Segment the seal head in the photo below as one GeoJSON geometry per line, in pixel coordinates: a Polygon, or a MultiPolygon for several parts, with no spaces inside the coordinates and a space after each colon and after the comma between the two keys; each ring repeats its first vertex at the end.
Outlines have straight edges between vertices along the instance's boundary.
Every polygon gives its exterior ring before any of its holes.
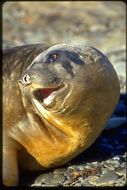
{"type": "Polygon", "coordinates": [[[22,95],[23,104],[26,111],[29,122],[28,127],[24,125],[19,125],[20,131],[22,130],[23,138],[19,135],[15,137],[43,167],[54,167],[65,163],[89,147],[93,143],[103,130],[107,121],[113,112],[119,98],[119,84],[117,75],[112,65],[106,57],[101,52],[94,48],[86,45],[70,44],[72,45],[64,44],[57,44],[47,49],[38,55],[23,73],[19,80],[19,84],[22,95]]]}

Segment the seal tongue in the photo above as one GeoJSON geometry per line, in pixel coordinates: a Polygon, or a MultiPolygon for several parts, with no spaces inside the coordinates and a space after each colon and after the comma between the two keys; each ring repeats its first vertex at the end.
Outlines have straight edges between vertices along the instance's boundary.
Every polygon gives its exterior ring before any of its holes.
{"type": "Polygon", "coordinates": [[[61,87],[57,87],[55,88],[43,88],[35,90],[34,92],[35,98],[36,96],[39,100],[43,101],[43,99],[47,98],[52,92],[56,91],[61,87]]]}

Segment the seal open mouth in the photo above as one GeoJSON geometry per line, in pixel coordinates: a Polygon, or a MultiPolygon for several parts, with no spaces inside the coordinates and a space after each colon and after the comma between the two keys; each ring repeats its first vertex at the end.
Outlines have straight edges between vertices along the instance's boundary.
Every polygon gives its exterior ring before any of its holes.
{"type": "Polygon", "coordinates": [[[51,104],[53,104],[56,97],[63,92],[64,88],[64,86],[58,86],[60,87],[48,88],[41,88],[34,90],[33,95],[34,93],[35,99],[36,97],[39,101],[44,107],[51,106],[53,105],[51,104]]]}

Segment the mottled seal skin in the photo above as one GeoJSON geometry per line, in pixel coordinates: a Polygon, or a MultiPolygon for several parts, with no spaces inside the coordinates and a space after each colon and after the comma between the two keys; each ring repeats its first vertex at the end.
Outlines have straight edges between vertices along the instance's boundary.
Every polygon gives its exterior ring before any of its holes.
{"type": "Polygon", "coordinates": [[[89,147],[97,138],[105,127],[106,123],[113,112],[118,101],[120,92],[118,77],[112,65],[106,57],[101,52],[94,48],[86,45],[72,44],[60,44],[52,45],[39,44],[35,45],[28,45],[14,48],[7,50],[3,53],[3,183],[8,186],[18,185],[18,164],[23,168],[33,170],[40,170],[48,168],[52,168],[63,164],[69,161],[74,157],[89,147]]]}

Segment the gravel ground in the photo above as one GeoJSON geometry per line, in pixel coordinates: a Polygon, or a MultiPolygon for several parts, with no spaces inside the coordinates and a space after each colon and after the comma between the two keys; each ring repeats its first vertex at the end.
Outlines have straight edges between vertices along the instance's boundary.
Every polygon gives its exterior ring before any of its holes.
{"type": "Polygon", "coordinates": [[[11,47],[21,45],[35,43],[66,43],[70,42],[87,43],[95,47],[107,55],[116,70],[120,81],[121,93],[121,97],[118,105],[112,117],[112,121],[110,124],[110,130],[104,130],[100,136],[92,146],[74,159],[72,161],[61,167],[39,173],[28,173],[21,175],[21,180],[19,184],[29,186],[97,186],[124,186],[126,183],[126,140],[127,133],[125,120],[126,116],[126,105],[125,101],[126,97],[125,92],[126,94],[126,77],[125,72],[126,54],[125,43],[126,39],[125,12],[125,5],[122,1],[115,2],[111,1],[89,2],[74,2],[68,1],[66,2],[7,2],[3,4],[3,48],[11,47]],[[113,126],[119,126],[116,128],[113,126]]]}

